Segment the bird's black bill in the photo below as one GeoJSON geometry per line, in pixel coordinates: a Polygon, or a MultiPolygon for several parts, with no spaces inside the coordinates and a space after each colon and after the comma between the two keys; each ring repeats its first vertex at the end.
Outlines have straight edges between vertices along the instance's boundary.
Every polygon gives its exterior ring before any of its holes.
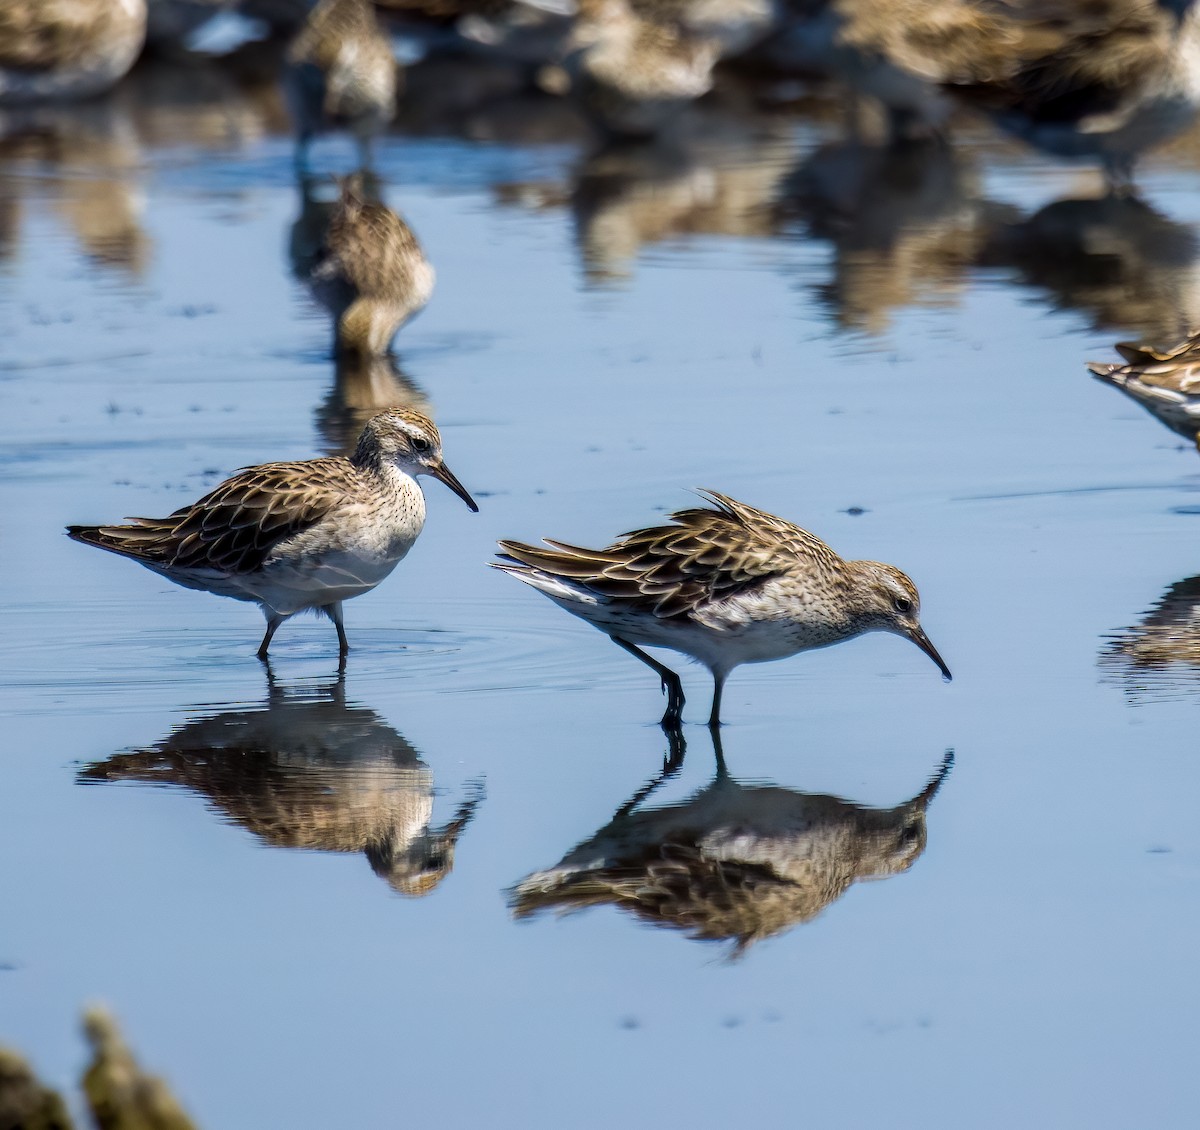
{"type": "Polygon", "coordinates": [[[910,637],[915,644],[937,665],[946,681],[952,681],[952,674],[936,649],[923,630],[917,629],[910,637]]]}
{"type": "Polygon", "coordinates": [[[472,512],[478,512],[479,508],[469,493],[457,478],[444,463],[439,463],[436,467],[430,468],[430,474],[442,482],[461,498],[472,512]]]}

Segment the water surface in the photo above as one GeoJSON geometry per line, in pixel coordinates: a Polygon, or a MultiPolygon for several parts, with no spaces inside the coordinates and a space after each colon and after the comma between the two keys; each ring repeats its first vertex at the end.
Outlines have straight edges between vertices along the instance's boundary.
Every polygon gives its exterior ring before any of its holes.
{"type": "MultiPolygon", "coordinates": [[[[558,104],[513,102],[406,122],[378,152],[385,195],[414,225],[439,273],[433,302],[397,339],[395,363],[373,373],[339,372],[329,356],[330,329],[291,261],[328,189],[298,186],[274,86],[223,70],[186,89],[149,70],[105,103],[18,128],[0,150],[0,430],[5,748],[0,796],[0,1033],[64,1088],[80,1067],[79,1007],[102,998],[204,1127],[460,1125],[826,1124],[1186,1126],[1194,1120],[1197,909],[1195,572],[1200,470],[1195,451],[1081,367],[1122,339],[1197,324],[1200,205],[1193,148],[1182,145],[1146,162],[1139,201],[1103,201],[1088,175],[1033,157],[964,122],[955,145],[904,157],[843,139],[827,106],[741,117],[719,102],[670,150],[598,156],[558,104]],[[731,780],[805,813],[837,813],[801,846],[838,871],[826,892],[746,946],[607,905],[514,920],[514,888],[593,839],[633,797],[668,823],[714,783],[705,674],[689,667],[683,764],[654,722],[662,706],[654,678],[600,635],[484,565],[498,536],[600,543],[692,503],[692,487],[712,487],[807,525],[844,554],[895,561],[920,584],[926,628],[956,675],[948,687],[918,650],[887,636],[734,673],[725,696],[724,758],[731,780]],[[279,631],[269,675],[253,656],[263,626],[254,608],[197,594],[65,539],[63,525],[173,510],[241,465],[344,449],[371,380],[436,414],[451,467],[482,504],[478,516],[431,482],[426,534],[390,580],[345,612],[353,651],[341,681],[329,623],[301,617],[279,631]],[[906,805],[948,768],[921,819],[897,816],[886,866],[871,861],[861,822],[906,805]]],[[[317,150],[320,169],[349,169],[351,147],[333,139],[317,150]]]]}

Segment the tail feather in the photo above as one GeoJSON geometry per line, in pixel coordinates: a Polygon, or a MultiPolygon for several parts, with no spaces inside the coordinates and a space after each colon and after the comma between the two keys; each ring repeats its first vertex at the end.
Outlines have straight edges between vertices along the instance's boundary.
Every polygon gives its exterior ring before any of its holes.
{"type": "Polygon", "coordinates": [[[152,525],[149,519],[133,519],[138,525],[102,526],[69,525],[65,530],[72,540],[140,561],[160,563],[166,560],[167,540],[161,525],[152,525]]]}
{"type": "Polygon", "coordinates": [[[1097,378],[1119,386],[1125,383],[1121,371],[1124,366],[1109,363],[1085,362],[1086,368],[1097,378]]]}
{"type": "MultiPolygon", "coordinates": [[[[601,604],[605,599],[569,577],[556,575],[506,553],[498,556],[497,560],[487,562],[490,566],[513,576],[555,600],[569,604],[601,604]]],[[[500,545],[507,547],[507,542],[500,545]]]]}
{"type": "Polygon", "coordinates": [[[562,543],[549,543],[553,548],[547,549],[513,541],[502,540],[498,543],[506,556],[525,566],[559,577],[585,579],[593,577],[609,561],[602,557],[591,556],[591,551],[575,549],[562,543]]]}

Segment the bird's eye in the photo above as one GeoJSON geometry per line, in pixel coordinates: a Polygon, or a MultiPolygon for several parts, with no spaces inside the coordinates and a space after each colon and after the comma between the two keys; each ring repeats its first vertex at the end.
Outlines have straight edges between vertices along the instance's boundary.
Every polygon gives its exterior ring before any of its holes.
{"type": "Polygon", "coordinates": [[[432,446],[429,440],[421,436],[417,436],[412,438],[412,445],[415,451],[421,454],[426,454],[430,451],[432,446]]]}
{"type": "Polygon", "coordinates": [[[913,607],[912,601],[903,597],[899,597],[894,599],[894,607],[897,612],[905,615],[911,612],[913,607]]]}

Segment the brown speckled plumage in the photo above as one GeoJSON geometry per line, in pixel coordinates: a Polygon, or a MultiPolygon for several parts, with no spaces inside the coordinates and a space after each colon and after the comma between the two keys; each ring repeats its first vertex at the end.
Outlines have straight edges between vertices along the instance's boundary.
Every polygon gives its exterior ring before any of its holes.
{"type": "Polygon", "coordinates": [[[549,550],[510,541],[499,542],[505,553],[525,565],[576,580],[597,594],[621,600],[628,608],[663,618],[685,618],[708,605],[750,590],[798,565],[830,578],[845,564],[822,540],[789,522],[715,492],[704,491],[717,508],[693,508],[670,515],[671,524],[629,532],[607,549],[590,550],[547,539],[549,550]]]}
{"type": "Polygon", "coordinates": [[[703,491],[716,508],[684,510],[671,516],[673,524],[631,532],[606,549],[592,550],[549,540],[546,548],[508,540],[499,542],[503,554],[494,565],[544,593],[565,609],[593,624],[657,672],[669,697],[664,726],[677,726],[684,700],[678,676],[640,650],[637,645],[673,648],[703,663],[714,675],[714,695],[709,725],[718,725],[721,690],[728,672],[741,663],[778,659],[877,629],[907,637],[930,656],[948,679],[949,672],[919,625],[919,594],[909,578],[896,568],[873,561],[845,561],[817,537],[785,520],[712,491],[703,491]]]}
{"type": "Polygon", "coordinates": [[[83,98],[99,93],[115,83],[132,65],[141,49],[146,29],[146,0],[0,0],[0,104],[29,100],[83,98]]]}
{"type": "Polygon", "coordinates": [[[164,518],[136,518],[126,525],[67,527],[72,539],[128,557],[181,585],[260,604],[269,624],[258,654],[264,659],[273,633],[285,618],[305,609],[320,609],[336,624],[342,655],[348,648],[341,620],[341,602],[376,587],[408,552],[424,525],[424,498],[414,476],[428,473],[445,483],[474,510],[476,505],[442,460],[440,435],[431,420],[411,408],[395,408],[373,417],[364,428],[353,456],[272,463],[246,468],[198,500],[164,518]]]}
{"type": "Polygon", "coordinates": [[[944,94],[947,90],[989,112],[1004,129],[1056,155],[1100,158],[1116,187],[1124,186],[1139,152],[1187,126],[1200,91],[1196,54],[1200,47],[1200,27],[1184,5],[1145,0],[854,0],[790,0],[801,30],[792,40],[802,60],[827,63],[855,86],[881,99],[893,113],[893,126],[905,132],[927,132],[942,126],[950,108],[944,94]]]}
{"type": "Polygon", "coordinates": [[[1200,334],[1191,334],[1166,347],[1125,342],[1115,347],[1127,363],[1121,364],[1088,362],[1087,367],[1095,377],[1118,388],[1176,433],[1200,445],[1200,334]]]}
{"type": "Polygon", "coordinates": [[[389,41],[380,28],[369,0],[320,0],[288,49],[285,87],[299,136],[298,160],[304,163],[308,144],[316,133],[329,128],[348,128],[358,140],[364,163],[369,163],[371,138],[383,130],[394,115],[401,74],[389,41]]]}
{"type": "Polygon", "coordinates": [[[712,88],[712,70],[720,51],[716,41],[697,37],[676,24],[647,19],[635,13],[626,0],[585,0],[563,64],[570,79],[572,95],[592,122],[604,133],[616,137],[647,137],[656,134],[693,101],[712,88]]]}

